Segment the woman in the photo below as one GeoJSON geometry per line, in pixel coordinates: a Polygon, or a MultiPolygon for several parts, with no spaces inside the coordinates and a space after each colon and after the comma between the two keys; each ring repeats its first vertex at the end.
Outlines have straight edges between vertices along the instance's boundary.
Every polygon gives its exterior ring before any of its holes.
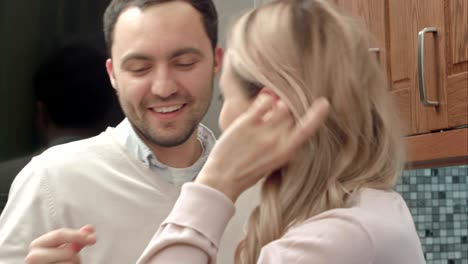
{"type": "Polygon", "coordinates": [[[225,100],[220,119],[220,127],[226,130],[195,182],[186,184],[176,205],[145,251],[138,263],[215,263],[217,246],[223,231],[234,211],[233,203],[239,194],[263,178],[262,200],[251,215],[245,237],[241,242],[234,257],[236,263],[365,263],[410,264],[425,263],[420,244],[410,213],[403,199],[391,190],[402,170],[404,153],[398,124],[387,93],[384,75],[373,55],[368,52],[368,34],[354,21],[336,11],[326,0],[291,0],[274,2],[244,14],[232,28],[221,83],[225,100]],[[316,132],[302,147],[293,152],[300,140],[289,146],[288,137],[297,138],[297,132],[305,129],[301,122],[310,123],[308,133],[316,132]],[[327,105],[319,97],[324,97],[331,103],[326,119],[327,105]],[[288,108],[293,118],[288,117],[288,108]]]}

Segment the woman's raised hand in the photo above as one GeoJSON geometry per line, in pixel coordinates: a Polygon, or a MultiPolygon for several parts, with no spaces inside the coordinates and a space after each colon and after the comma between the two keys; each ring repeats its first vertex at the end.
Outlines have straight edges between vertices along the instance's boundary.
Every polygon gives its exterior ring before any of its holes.
{"type": "Polygon", "coordinates": [[[305,142],[313,136],[318,128],[322,125],[328,114],[329,104],[325,98],[318,98],[299,121],[295,122],[286,105],[283,101],[270,94],[261,92],[247,111],[239,116],[224,132],[212,151],[207,162],[194,182],[205,184],[222,192],[234,201],[244,191],[253,185],[266,175],[283,166],[289,161],[305,142]]]}

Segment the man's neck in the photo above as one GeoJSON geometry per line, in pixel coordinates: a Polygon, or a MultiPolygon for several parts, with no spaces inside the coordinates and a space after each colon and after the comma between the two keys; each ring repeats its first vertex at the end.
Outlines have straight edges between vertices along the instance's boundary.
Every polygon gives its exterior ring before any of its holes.
{"type": "Polygon", "coordinates": [[[186,168],[191,166],[199,159],[202,154],[202,147],[200,143],[197,138],[197,131],[196,129],[187,141],[180,145],[172,147],[163,147],[155,144],[141,137],[144,142],[150,149],[160,162],[168,166],[176,168],[186,168]]]}

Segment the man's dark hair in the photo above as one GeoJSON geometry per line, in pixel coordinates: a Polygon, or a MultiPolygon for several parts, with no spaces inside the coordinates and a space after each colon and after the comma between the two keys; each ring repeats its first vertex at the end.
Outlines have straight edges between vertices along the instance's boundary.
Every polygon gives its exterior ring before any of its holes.
{"type": "Polygon", "coordinates": [[[114,91],[111,85],[104,66],[106,58],[104,52],[83,43],[72,43],[64,46],[52,53],[40,66],[36,72],[33,85],[34,89],[35,100],[41,102],[45,105],[47,113],[51,121],[57,126],[61,128],[82,129],[101,129],[113,124],[111,120],[114,111],[120,111],[117,106],[118,102],[114,91]]]}
{"type": "MultiPolygon", "coordinates": [[[[137,7],[143,10],[148,7],[157,4],[174,1],[177,0],[112,0],[104,14],[103,21],[104,35],[109,56],[111,56],[111,49],[113,42],[113,36],[116,22],[121,13],[126,9],[130,7],[137,7]]],[[[213,49],[216,47],[218,39],[218,18],[216,8],[212,0],[181,0],[188,3],[193,7],[201,14],[204,27],[212,45],[213,49]]]]}

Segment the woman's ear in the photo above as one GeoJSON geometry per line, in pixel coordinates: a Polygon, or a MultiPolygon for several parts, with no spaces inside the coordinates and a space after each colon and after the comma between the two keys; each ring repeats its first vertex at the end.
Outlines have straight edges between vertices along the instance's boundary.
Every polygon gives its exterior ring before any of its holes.
{"type": "Polygon", "coordinates": [[[273,90],[267,87],[263,87],[260,91],[259,93],[263,93],[271,96],[276,100],[279,100],[280,98],[273,90]]]}

